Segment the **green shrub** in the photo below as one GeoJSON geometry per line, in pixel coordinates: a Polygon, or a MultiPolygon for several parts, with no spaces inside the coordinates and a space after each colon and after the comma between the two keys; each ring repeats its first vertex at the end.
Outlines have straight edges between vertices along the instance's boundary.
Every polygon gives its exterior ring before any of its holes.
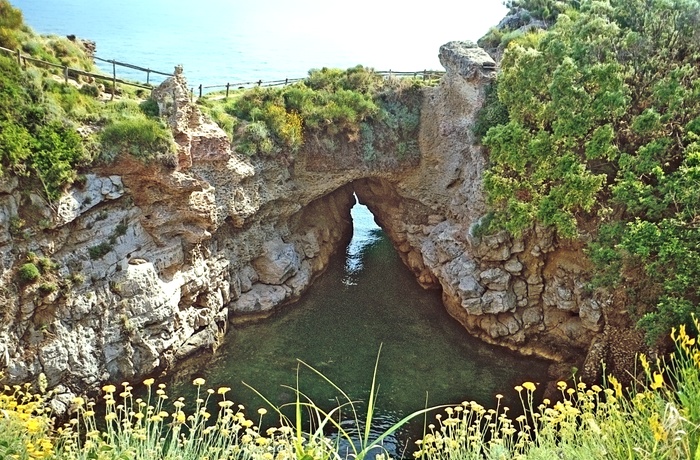
{"type": "Polygon", "coordinates": [[[80,92],[85,95],[89,96],[93,98],[96,98],[100,96],[100,91],[97,85],[91,84],[83,84],[80,88],[80,92]]]}
{"type": "Polygon", "coordinates": [[[0,0],[0,46],[11,49],[16,49],[19,45],[17,34],[24,26],[22,14],[20,10],[14,7],[6,0],[0,0]]]}
{"type": "Polygon", "coordinates": [[[156,101],[152,98],[148,98],[139,104],[139,107],[143,113],[148,117],[156,118],[160,116],[160,110],[156,101]]]}
{"type": "Polygon", "coordinates": [[[91,260],[96,260],[101,258],[112,250],[112,245],[107,242],[103,242],[95,246],[89,247],[88,251],[91,260]]]}
{"type": "Polygon", "coordinates": [[[47,295],[57,291],[59,289],[58,285],[54,282],[44,282],[39,285],[39,290],[43,295],[47,295]]]}
{"type": "Polygon", "coordinates": [[[380,110],[373,97],[384,82],[383,78],[360,66],[345,71],[325,68],[318,70],[311,70],[307,79],[302,82],[282,88],[254,88],[238,95],[223,107],[225,112],[253,126],[239,128],[234,139],[238,150],[245,153],[271,154],[284,151],[293,153],[300,149],[307,134],[313,134],[317,137],[344,135],[353,142],[359,138],[360,123],[378,115],[380,110]],[[263,124],[267,132],[261,130],[263,124]]]}
{"type": "Polygon", "coordinates": [[[59,265],[54,261],[47,257],[42,257],[37,259],[38,266],[43,274],[45,274],[56,271],[59,265]]]}
{"type": "Polygon", "coordinates": [[[48,198],[53,201],[58,198],[66,185],[72,184],[77,176],[77,166],[86,162],[87,158],[80,135],[72,128],[57,122],[51,122],[39,128],[36,135],[37,149],[30,161],[32,168],[42,184],[48,198]]]}
{"type": "Polygon", "coordinates": [[[30,283],[35,281],[40,278],[40,271],[34,263],[28,262],[21,266],[18,273],[19,280],[23,283],[30,283]]]}
{"type": "Polygon", "coordinates": [[[174,153],[174,144],[171,131],[161,120],[150,119],[141,114],[140,116],[131,116],[115,120],[107,125],[100,134],[100,140],[104,154],[102,158],[109,161],[121,153],[128,153],[140,159],[147,160],[174,153]]]}
{"type": "Polygon", "coordinates": [[[85,279],[85,276],[80,273],[71,273],[71,274],[68,279],[69,279],[72,284],[78,285],[84,283],[85,279]]]}

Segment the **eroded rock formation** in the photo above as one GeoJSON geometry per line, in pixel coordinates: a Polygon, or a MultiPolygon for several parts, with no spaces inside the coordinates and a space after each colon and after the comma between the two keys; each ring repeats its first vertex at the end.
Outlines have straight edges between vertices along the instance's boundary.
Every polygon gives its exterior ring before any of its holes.
{"type": "Polygon", "coordinates": [[[325,267],[332,253],[348,244],[352,229],[349,212],[356,194],[385,229],[402,258],[424,287],[442,289],[445,306],[472,334],[519,351],[579,363],[602,326],[601,299],[594,299],[583,284],[587,267],[579,247],[560,245],[549,232],[537,229],[517,241],[505,234],[479,236],[478,225],[487,211],[480,181],[487,161],[481,148],[475,144],[470,128],[483,99],[485,86],[495,77],[495,62],[482,50],[469,42],[452,42],[440,48],[440,59],[447,71],[439,86],[422,91],[419,161],[382,164],[365,161],[356,142],[341,146],[342,158],[311,143],[299,154],[275,159],[242,157],[231,149],[224,133],[192,104],[181,72],[153,92],[179,143],[175,169],[123,156],[110,166],[90,174],[51,208],[36,195],[18,190],[16,181],[0,185],[0,295],[5,319],[0,326],[0,364],[8,381],[31,381],[41,372],[64,393],[80,391],[104,381],[140,377],[167,367],[201,349],[215,349],[228,324],[244,315],[261,315],[298,297],[325,267]],[[41,281],[26,285],[17,278],[18,268],[30,259],[40,264],[50,258],[57,266],[46,269],[41,281]],[[41,225],[21,225],[41,219],[41,225]]]}

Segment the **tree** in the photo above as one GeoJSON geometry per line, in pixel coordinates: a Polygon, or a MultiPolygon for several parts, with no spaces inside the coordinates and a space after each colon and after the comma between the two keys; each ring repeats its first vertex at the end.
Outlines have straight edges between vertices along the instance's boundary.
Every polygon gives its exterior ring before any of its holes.
{"type": "Polygon", "coordinates": [[[484,178],[490,203],[496,211],[491,228],[505,228],[518,235],[536,222],[555,228],[560,237],[576,238],[581,221],[597,221],[600,236],[591,244],[591,259],[599,262],[597,275],[602,279],[620,281],[641,269],[645,276],[644,289],[628,293],[634,304],[630,306],[650,333],[651,340],[665,334],[674,321],[687,321],[697,308],[700,292],[694,282],[700,275],[700,217],[698,213],[700,117],[700,3],[696,0],[612,0],[608,2],[587,0],[560,13],[551,30],[539,33],[537,41],[515,41],[504,53],[498,83],[499,101],[507,108],[509,122],[490,128],[483,140],[490,153],[490,167],[484,178]],[[621,270],[614,277],[610,274],[614,266],[621,270]]]}

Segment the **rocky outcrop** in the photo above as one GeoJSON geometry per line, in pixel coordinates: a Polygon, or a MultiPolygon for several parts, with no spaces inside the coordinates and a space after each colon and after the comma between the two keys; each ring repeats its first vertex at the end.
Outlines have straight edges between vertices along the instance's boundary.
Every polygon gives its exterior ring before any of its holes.
{"type": "Polygon", "coordinates": [[[369,207],[423,287],[442,289],[445,306],[472,334],[519,351],[579,363],[602,324],[602,301],[589,294],[582,281],[588,268],[578,246],[558,243],[549,232],[536,228],[519,240],[506,234],[480,235],[480,223],[487,210],[480,181],[487,161],[470,132],[486,86],[495,75],[495,63],[471,42],[451,42],[440,49],[440,59],[447,71],[439,86],[422,90],[419,162],[365,162],[358,143],[348,142],[341,147],[342,159],[310,142],[296,157],[248,158],[231,149],[224,133],[192,104],[181,71],[153,92],[162,114],[171,125],[178,145],[177,162],[169,167],[121,155],[114,164],[88,175],[52,208],[37,195],[20,191],[16,182],[0,183],[0,299],[5,317],[0,327],[0,363],[7,381],[29,381],[43,371],[51,384],[67,392],[82,390],[103,381],[140,377],[168,367],[201,349],[214,349],[232,321],[267,314],[277,306],[295,300],[325,268],[332,254],[348,244],[352,229],[350,211],[356,197],[369,207]],[[29,283],[18,276],[20,266],[31,262],[41,266],[41,280],[29,283]]]}

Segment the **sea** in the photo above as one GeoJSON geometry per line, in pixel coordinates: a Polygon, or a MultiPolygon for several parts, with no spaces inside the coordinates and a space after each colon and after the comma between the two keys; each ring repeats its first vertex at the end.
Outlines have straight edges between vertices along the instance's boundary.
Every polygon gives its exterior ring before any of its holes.
{"type": "MultiPolygon", "coordinates": [[[[428,2],[407,2],[403,0],[255,0],[122,0],[118,1],[72,0],[10,0],[11,4],[22,11],[26,23],[40,34],[74,35],[97,43],[96,56],[168,73],[177,65],[182,65],[190,87],[212,86],[262,80],[267,81],[305,77],[310,69],[326,67],[343,69],[361,65],[381,71],[402,71],[443,70],[438,58],[439,46],[453,40],[478,40],[506,14],[506,7],[498,0],[432,0],[428,2]]],[[[116,70],[119,78],[145,81],[146,73],[121,67],[116,70]]],[[[102,63],[103,70],[112,73],[111,65],[102,63]]],[[[157,83],[160,78],[151,74],[151,81],[157,83]]]]}

